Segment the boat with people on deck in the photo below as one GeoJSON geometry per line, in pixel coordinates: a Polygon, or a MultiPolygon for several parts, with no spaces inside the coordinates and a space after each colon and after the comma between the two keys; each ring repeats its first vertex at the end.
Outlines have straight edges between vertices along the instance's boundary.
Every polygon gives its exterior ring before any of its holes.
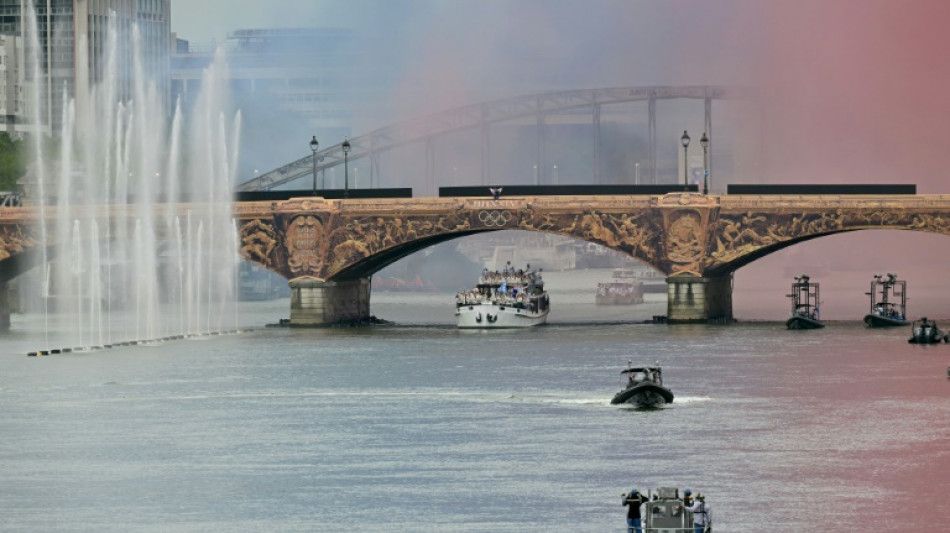
{"type": "Polygon", "coordinates": [[[476,286],[468,291],[456,293],[456,315],[458,328],[482,329],[503,328],[522,328],[536,326],[546,323],[550,308],[549,296],[545,290],[541,270],[533,271],[529,264],[526,269],[513,269],[509,261],[502,271],[483,269],[476,286]]]}
{"type": "MultiPolygon", "coordinates": [[[[648,533],[693,533],[696,527],[693,523],[698,523],[700,528],[705,524],[711,527],[712,519],[711,506],[707,505],[705,495],[697,492],[694,499],[689,489],[685,489],[681,496],[678,487],[660,487],[648,490],[643,495],[647,500],[643,503],[645,510],[643,517],[643,532],[648,533]]],[[[626,504],[631,493],[622,493],[622,504],[626,504]]],[[[712,528],[704,528],[706,532],[712,528]]]]}
{"type": "Polygon", "coordinates": [[[934,321],[930,321],[927,317],[923,317],[919,320],[914,322],[911,329],[912,334],[908,341],[913,344],[938,344],[948,339],[942,332],[934,321]]]}
{"type": "Polygon", "coordinates": [[[634,270],[630,268],[618,268],[613,270],[612,276],[609,281],[598,283],[595,298],[595,305],[632,305],[644,303],[642,283],[634,270]]]}
{"type": "Polygon", "coordinates": [[[628,361],[628,366],[621,373],[624,388],[612,398],[610,404],[630,404],[642,406],[654,406],[673,402],[674,398],[672,391],[663,385],[662,369],[657,361],[654,365],[634,366],[628,361]]]}
{"type": "Polygon", "coordinates": [[[906,317],[906,281],[897,279],[896,275],[889,272],[886,276],[874,275],[871,282],[870,291],[866,293],[870,298],[870,311],[864,318],[864,322],[870,327],[884,327],[905,326],[910,324],[906,317]]]}
{"type": "Polygon", "coordinates": [[[810,282],[810,276],[803,274],[794,278],[791,293],[786,296],[792,299],[792,315],[786,322],[787,328],[791,330],[824,328],[825,324],[820,321],[819,304],[819,284],[810,282]]]}

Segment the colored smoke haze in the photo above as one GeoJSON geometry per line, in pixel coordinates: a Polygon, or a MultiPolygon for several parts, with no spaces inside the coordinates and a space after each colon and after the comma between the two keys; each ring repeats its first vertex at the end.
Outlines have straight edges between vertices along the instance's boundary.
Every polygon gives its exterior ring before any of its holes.
{"type": "Polygon", "coordinates": [[[227,9],[231,2],[208,0],[199,4],[175,4],[172,19],[181,37],[203,43],[213,35],[196,34],[213,14],[215,32],[254,27],[351,27],[359,36],[350,46],[359,47],[350,66],[362,76],[342,80],[341,95],[382,85],[385,102],[357,106],[352,134],[359,135],[403,119],[466,105],[542,91],[619,86],[724,84],[754,86],[763,98],[760,132],[764,154],[758,154],[760,175],[728,177],[745,182],[914,182],[926,193],[942,191],[940,135],[943,117],[949,112],[950,64],[940,58],[950,39],[944,24],[950,17],[950,4],[939,0],[726,0],[706,2],[692,0],[498,1],[406,1],[396,6],[381,0],[357,0],[344,6],[285,0],[239,10],[227,9]]]}
{"type": "MultiPolygon", "coordinates": [[[[914,183],[920,193],[950,193],[950,181],[944,177],[943,125],[950,113],[950,63],[943,58],[949,40],[950,3],[940,0],[725,0],[713,2],[690,0],[498,1],[359,1],[333,5],[283,0],[239,10],[226,9],[230,2],[208,0],[201,4],[175,5],[176,29],[183,38],[205,40],[198,22],[178,29],[177,21],[214,19],[215,27],[231,29],[268,26],[350,27],[360,34],[361,53],[354,55],[354,67],[366,77],[340,87],[341,93],[360,89],[367,79],[380,79],[386,99],[354,116],[353,133],[358,135],[406,118],[485,101],[545,91],[618,86],[722,84],[752,86],[761,98],[760,112],[746,125],[754,142],[736,143],[753,163],[735,175],[713,174],[720,183],[914,183]]],[[[941,287],[942,267],[950,258],[945,236],[908,232],[860,232],[805,242],[751,264],[737,273],[736,306],[738,315],[752,298],[746,287],[756,282],[776,300],[767,307],[780,317],[785,312],[788,272],[822,271],[841,273],[842,292],[855,300],[836,300],[833,288],[823,283],[829,317],[853,318],[863,312],[865,287],[872,274],[893,271],[908,279],[912,314],[950,315],[938,302],[950,300],[950,290],[941,287]],[[932,297],[933,307],[920,308],[923,289],[932,297]]],[[[440,154],[472,162],[459,170],[472,172],[479,155],[476,136],[444,140],[440,154]]],[[[292,123],[257,138],[287,145],[310,137],[292,123]]],[[[403,171],[396,182],[383,185],[423,187],[421,172],[403,171]]],[[[242,152],[247,159],[278,152],[259,146],[242,152]]],[[[702,128],[701,116],[673,130],[702,128]]],[[[521,150],[503,144],[491,154],[504,158],[503,150],[521,150]]],[[[713,150],[723,133],[713,125],[713,150]]]]}
{"type": "MultiPolygon", "coordinates": [[[[752,78],[764,96],[763,139],[763,171],[761,179],[748,180],[772,183],[917,183],[919,193],[950,193],[944,144],[945,125],[950,113],[950,63],[941,57],[950,41],[945,22],[950,19],[950,4],[939,1],[797,1],[761,2],[751,8],[767,30],[752,78]]],[[[809,241],[761,260],[736,273],[736,308],[754,309],[766,297],[777,304],[792,279],[786,275],[795,269],[812,272],[822,285],[825,318],[854,319],[867,304],[865,293],[872,274],[893,271],[908,279],[909,314],[950,317],[950,293],[943,282],[944,265],[950,261],[950,247],[944,235],[889,231],[848,234],[809,241]]]]}
{"type": "Polygon", "coordinates": [[[922,193],[948,193],[947,164],[942,142],[950,109],[950,64],[942,56],[950,43],[946,23],[950,18],[950,3],[938,1],[809,1],[763,2],[764,22],[770,30],[761,60],[759,78],[766,100],[765,129],[769,182],[792,182],[916,183],[922,193]]]}

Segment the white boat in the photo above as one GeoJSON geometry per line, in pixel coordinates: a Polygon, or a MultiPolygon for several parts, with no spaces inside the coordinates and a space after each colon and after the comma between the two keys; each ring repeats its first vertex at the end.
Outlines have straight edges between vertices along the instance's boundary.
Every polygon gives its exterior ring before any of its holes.
{"type": "Polygon", "coordinates": [[[545,290],[541,273],[532,271],[529,266],[524,270],[510,268],[510,264],[502,271],[493,271],[483,270],[475,287],[468,291],[458,293],[456,297],[456,315],[458,327],[471,329],[522,328],[540,325],[545,323],[550,310],[549,298],[545,290]]]}
{"type": "Polygon", "coordinates": [[[643,296],[642,283],[638,278],[635,272],[629,268],[618,268],[613,271],[612,278],[608,282],[598,283],[595,298],[595,305],[631,305],[643,303],[643,296]]]}

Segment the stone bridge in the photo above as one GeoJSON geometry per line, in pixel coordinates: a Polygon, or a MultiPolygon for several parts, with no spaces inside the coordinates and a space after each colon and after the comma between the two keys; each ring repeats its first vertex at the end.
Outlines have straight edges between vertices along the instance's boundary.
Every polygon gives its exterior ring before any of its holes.
{"type": "Polygon", "coordinates": [[[279,202],[242,203],[236,206],[244,257],[289,278],[292,290],[291,323],[297,325],[309,325],[369,316],[370,276],[388,264],[433,244],[483,231],[522,230],[558,234],[603,245],[644,262],[668,276],[668,317],[671,322],[695,322],[732,318],[732,272],[754,260],[801,241],[847,231],[871,229],[901,229],[950,234],[950,195],[795,195],[736,195],[712,196],[689,192],[656,196],[542,196],[528,197],[332,200],[302,198],[279,202]]]}
{"type": "MultiPolygon", "coordinates": [[[[732,318],[732,272],[767,254],[805,240],[847,231],[874,229],[898,229],[950,234],[950,195],[706,195],[695,193],[676,193],[659,196],[633,195],[599,196],[543,196],[487,198],[354,199],[294,198],[286,201],[242,202],[235,204],[243,257],[288,278],[292,291],[290,322],[301,327],[369,317],[370,276],[385,266],[428,246],[480,232],[506,230],[521,230],[551,233],[600,244],[642,261],[668,276],[668,315],[670,322],[695,322],[732,318]]],[[[24,259],[41,241],[33,208],[0,208],[0,285],[29,268],[32,262],[24,259]]],[[[9,318],[5,297],[0,300],[0,320],[9,318]]],[[[195,208],[184,204],[182,210],[195,208]]]]}

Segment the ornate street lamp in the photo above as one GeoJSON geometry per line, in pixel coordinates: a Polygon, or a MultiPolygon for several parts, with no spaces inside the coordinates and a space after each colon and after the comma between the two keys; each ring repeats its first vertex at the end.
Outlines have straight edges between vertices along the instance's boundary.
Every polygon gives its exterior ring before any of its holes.
{"type": "Polygon", "coordinates": [[[687,161],[688,146],[690,142],[690,137],[685,129],[681,139],[681,143],[684,148],[684,190],[688,190],[688,159],[687,161]]]}
{"type": "Polygon", "coordinates": [[[709,139],[704,131],[700,141],[700,143],[703,149],[704,180],[703,190],[703,194],[708,195],[708,177],[709,175],[707,159],[707,150],[709,143],[709,139]]]}
{"type": "Polygon", "coordinates": [[[346,137],[342,144],[342,148],[344,156],[344,198],[348,198],[348,154],[350,150],[351,144],[346,137]]]}
{"type": "Polygon", "coordinates": [[[319,143],[314,135],[309,144],[313,154],[312,160],[313,162],[313,176],[312,195],[316,197],[317,191],[317,158],[316,153],[319,147],[319,143]]]}

